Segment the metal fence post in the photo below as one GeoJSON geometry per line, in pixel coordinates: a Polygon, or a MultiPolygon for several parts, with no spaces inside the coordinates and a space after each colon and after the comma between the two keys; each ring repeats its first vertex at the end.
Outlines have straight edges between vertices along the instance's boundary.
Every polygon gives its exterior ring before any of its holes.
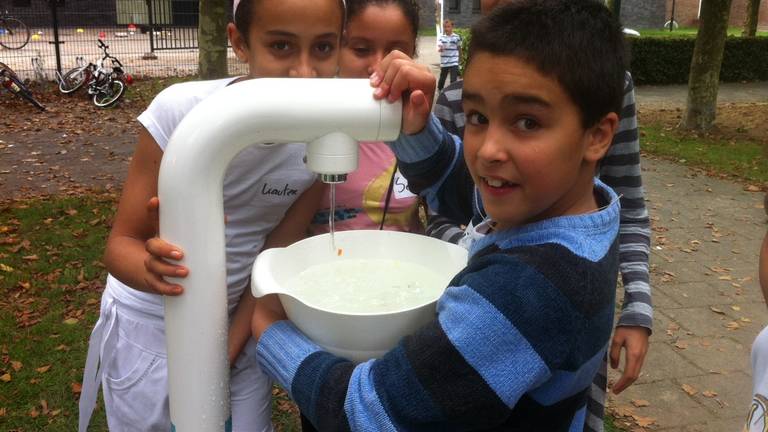
{"type": "Polygon", "coordinates": [[[148,15],[149,35],[150,51],[143,54],[142,59],[145,60],[156,60],[157,56],[154,52],[154,25],[153,4],[153,0],[146,0],[148,15]]]}
{"type": "Polygon", "coordinates": [[[50,0],[49,3],[51,8],[52,14],[54,37],[54,41],[49,43],[53,44],[55,48],[56,66],[58,73],[60,74],[62,70],[61,63],[61,57],[60,46],[63,42],[60,41],[59,36],[59,31],[58,12],[57,12],[59,0],[50,0]]]}

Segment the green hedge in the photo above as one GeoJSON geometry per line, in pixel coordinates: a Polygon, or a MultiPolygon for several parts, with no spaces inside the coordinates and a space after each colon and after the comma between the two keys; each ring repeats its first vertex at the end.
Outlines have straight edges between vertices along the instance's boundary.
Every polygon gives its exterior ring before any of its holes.
{"type": "MultiPolygon", "coordinates": [[[[689,71],[696,38],[688,37],[673,38],[667,37],[641,37],[627,39],[630,52],[630,69],[636,84],[687,84],[689,71]]],[[[763,81],[768,80],[768,37],[745,38],[741,37],[727,37],[720,78],[721,82],[763,81]]],[[[463,38],[463,52],[466,54],[470,38],[469,30],[456,30],[463,38]]],[[[462,73],[464,68],[466,58],[462,60],[462,73]]]]}
{"type": "MultiPolygon", "coordinates": [[[[689,71],[695,42],[695,38],[670,38],[642,37],[633,39],[629,42],[631,46],[631,56],[630,69],[637,84],[683,84],[688,82],[689,71]]],[[[768,37],[749,38],[735,37],[729,37],[726,42],[720,78],[721,82],[731,82],[768,80],[768,37]]]]}

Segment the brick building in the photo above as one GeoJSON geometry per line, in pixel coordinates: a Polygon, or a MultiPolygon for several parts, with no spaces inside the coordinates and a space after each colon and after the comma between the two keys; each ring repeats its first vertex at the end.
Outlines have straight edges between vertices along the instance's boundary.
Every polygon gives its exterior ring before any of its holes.
{"type": "MultiPolygon", "coordinates": [[[[622,21],[626,27],[638,29],[643,28],[662,28],[666,19],[665,0],[623,0],[621,15],[622,21]]],[[[444,17],[453,21],[456,27],[470,27],[480,16],[480,0],[443,0],[444,17]]],[[[434,6],[430,0],[420,0],[421,9],[429,8],[434,11],[434,6]]],[[[429,27],[424,20],[421,27],[429,27]]]]}
{"type": "MultiPolygon", "coordinates": [[[[680,26],[687,27],[694,27],[698,25],[699,9],[701,0],[675,0],[675,20],[680,26]]],[[[732,2],[729,25],[735,27],[742,27],[744,23],[746,15],[747,0],[733,0],[732,2]]],[[[758,28],[768,28],[768,2],[763,1],[760,8],[758,28]]],[[[671,16],[672,0],[666,0],[666,21],[671,16]]]]}

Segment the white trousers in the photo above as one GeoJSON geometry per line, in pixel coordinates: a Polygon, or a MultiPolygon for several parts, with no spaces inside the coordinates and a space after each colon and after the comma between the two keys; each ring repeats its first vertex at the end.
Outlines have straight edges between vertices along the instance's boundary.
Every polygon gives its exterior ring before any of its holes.
{"type": "Polygon", "coordinates": [[[756,338],[753,344],[751,353],[753,382],[752,401],[744,430],[746,432],[762,432],[768,429],[768,327],[765,327],[756,338]]]}
{"type": "MultiPolygon", "coordinates": [[[[100,317],[91,335],[83,382],[80,406],[79,432],[86,432],[101,384],[103,391],[108,426],[111,431],[164,432],[171,430],[169,411],[167,361],[164,328],[161,320],[121,304],[107,290],[102,297],[100,317]]],[[[242,353],[230,371],[230,390],[233,432],[271,432],[271,381],[262,371],[255,360],[242,353]]]]}

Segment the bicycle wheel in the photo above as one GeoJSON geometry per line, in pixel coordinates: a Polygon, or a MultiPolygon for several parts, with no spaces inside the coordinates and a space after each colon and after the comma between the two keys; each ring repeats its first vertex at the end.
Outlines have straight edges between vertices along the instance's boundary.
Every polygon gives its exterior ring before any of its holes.
{"type": "Polygon", "coordinates": [[[93,101],[96,106],[103,108],[109,107],[115,104],[122,96],[125,90],[125,85],[120,79],[112,78],[108,84],[103,88],[102,88],[93,96],[93,101]]]}
{"type": "Polygon", "coordinates": [[[8,81],[3,84],[9,91],[13,93],[32,104],[37,108],[42,111],[46,111],[46,108],[32,96],[32,94],[20,80],[16,76],[12,75],[7,76],[8,81]]]}
{"type": "Polygon", "coordinates": [[[31,35],[29,28],[24,23],[17,19],[9,17],[10,18],[5,18],[0,26],[0,45],[6,48],[14,50],[20,49],[27,45],[30,39],[31,35]]]}
{"type": "Polygon", "coordinates": [[[73,93],[82,87],[86,83],[88,76],[86,68],[76,68],[68,71],[63,75],[59,81],[59,88],[62,93],[67,94],[73,93]]]}

